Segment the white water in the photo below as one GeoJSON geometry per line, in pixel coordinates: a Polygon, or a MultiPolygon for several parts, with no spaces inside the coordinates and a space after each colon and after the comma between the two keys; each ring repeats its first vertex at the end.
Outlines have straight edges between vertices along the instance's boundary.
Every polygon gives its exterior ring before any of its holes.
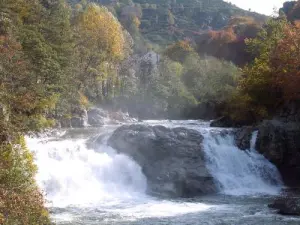
{"type": "Polygon", "coordinates": [[[69,205],[90,205],[102,203],[108,204],[112,204],[125,199],[131,199],[143,194],[146,190],[146,179],[141,171],[141,167],[128,157],[124,155],[118,154],[111,148],[106,145],[100,145],[97,151],[91,149],[87,149],[85,139],[69,140],[62,140],[42,141],[38,139],[27,139],[28,145],[35,153],[36,157],[36,161],[39,171],[37,178],[38,183],[47,194],[47,198],[53,206],[61,207],[69,205]]]}
{"type": "Polygon", "coordinates": [[[233,195],[269,194],[273,195],[278,194],[282,187],[281,177],[276,167],[255,150],[255,144],[257,136],[257,132],[254,132],[252,137],[250,150],[244,151],[240,150],[235,144],[234,137],[232,134],[220,135],[213,134],[213,132],[208,132],[204,134],[205,139],[203,145],[205,150],[207,161],[207,166],[219,186],[220,191],[223,193],[233,195]]]}
{"type": "MultiPolygon", "coordinates": [[[[94,149],[89,149],[86,145],[87,139],[86,135],[74,136],[71,130],[71,138],[66,136],[58,138],[27,138],[28,147],[35,153],[37,165],[39,169],[37,180],[40,186],[45,192],[50,207],[67,209],[54,215],[56,222],[63,224],[73,224],[80,220],[84,224],[99,224],[101,223],[86,222],[85,215],[96,214],[96,218],[104,218],[106,224],[113,224],[117,221],[136,221],[146,218],[177,218],[177,216],[203,212],[208,213],[227,213],[227,207],[222,203],[217,206],[212,202],[204,203],[196,202],[161,200],[146,195],[147,182],[140,166],[130,158],[117,152],[106,145],[105,141],[94,149]],[[79,210],[74,212],[73,207],[79,210]]],[[[248,151],[242,151],[237,148],[234,143],[233,135],[218,135],[209,128],[200,123],[200,128],[196,122],[188,121],[187,127],[199,130],[205,136],[203,144],[207,158],[207,166],[219,185],[220,192],[230,195],[247,195],[252,196],[258,194],[277,194],[281,187],[280,177],[276,168],[263,157],[255,151],[254,146],[256,134],[253,135],[252,146],[248,151]]],[[[185,122],[169,123],[164,125],[172,127],[185,126],[185,122]]],[[[188,223],[180,222],[174,222],[174,224],[194,224],[193,220],[182,219],[188,223]]],[[[202,213],[203,222],[207,222],[210,216],[204,218],[202,213]]],[[[102,133],[111,133],[105,127],[102,133]]],[[[197,221],[202,222],[199,217],[197,221]]]]}
{"type": "MultiPolygon", "coordinates": [[[[89,208],[104,210],[106,214],[121,215],[122,219],[130,221],[143,218],[160,217],[168,217],[207,210],[212,207],[210,205],[199,203],[158,200],[146,195],[147,183],[146,179],[141,170],[141,167],[130,158],[124,155],[116,153],[114,149],[106,145],[105,141],[95,149],[88,149],[86,144],[87,138],[76,139],[64,138],[53,139],[45,138],[41,139],[35,138],[27,138],[27,146],[35,153],[36,163],[39,169],[36,179],[39,185],[46,194],[46,198],[49,203],[49,207],[62,208],[76,207],[83,210],[89,208]]],[[[55,222],[66,221],[73,222],[78,216],[68,212],[59,214],[54,216],[55,222]]]]}

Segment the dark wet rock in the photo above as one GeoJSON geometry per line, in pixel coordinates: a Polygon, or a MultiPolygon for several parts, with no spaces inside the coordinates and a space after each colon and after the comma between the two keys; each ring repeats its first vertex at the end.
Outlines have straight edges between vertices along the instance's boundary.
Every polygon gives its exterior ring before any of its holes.
{"type": "Polygon", "coordinates": [[[87,112],[88,116],[88,124],[92,126],[97,127],[102,126],[106,124],[115,124],[130,123],[137,122],[137,120],[129,116],[129,115],[130,114],[119,111],[115,112],[113,111],[109,111],[99,108],[93,108],[87,112]]]}
{"type": "Polygon", "coordinates": [[[252,126],[254,124],[254,120],[250,116],[243,120],[236,120],[232,118],[229,116],[223,116],[217,119],[212,121],[210,125],[212,127],[218,127],[227,128],[232,127],[239,128],[245,126],[252,126]]]}
{"type": "Polygon", "coordinates": [[[234,127],[234,122],[228,117],[224,116],[224,117],[219,118],[211,122],[210,126],[213,127],[234,127]]]}
{"type": "Polygon", "coordinates": [[[279,109],[275,117],[273,118],[275,119],[285,123],[292,123],[290,122],[296,123],[300,123],[300,100],[296,100],[298,101],[292,101],[288,103],[287,103],[281,107],[279,109]]]}
{"type": "Polygon", "coordinates": [[[278,213],[282,215],[287,215],[300,216],[300,198],[283,198],[275,200],[272,204],[268,204],[270,208],[278,210],[278,213]]]}
{"type": "Polygon", "coordinates": [[[197,131],[184,128],[177,128],[171,129],[161,126],[127,125],[121,127],[115,131],[108,141],[109,145],[116,149],[119,152],[127,155],[131,157],[141,166],[148,181],[148,191],[153,194],[157,194],[175,197],[193,197],[198,195],[212,193],[216,192],[216,187],[214,183],[213,178],[208,171],[205,165],[204,152],[202,146],[203,136],[197,131]]]}
{"type": "Polygon", "coordinates": [[[253,133],[255,130],[255,128],[253,127],[244,127],[237,129],[235,132],[235,140],[236,144],[240,149],[245,150],[250,149],[251,141],[253,133]]]}
{"type": "Polygon", "coordinates": [[[138,122],[137,121],[135,118],[130,117],[128,113],[124,113],[119,111],[120,112],[113,112],[109,114],[109,117],[111,121],[113,121],[121,123],[138,122]]]}
{"type": "Polygon", "coordinates": [[[86,126],[86,120],[84,118],[80,117],[72,117],[71,120],[71,127],[74,128],[82,128],[86,126]]]}
{"type": "Polygon", "coordinates": [[[92,109],[91,109],[87,112],[88,116],[88,123],[89,125],[97,127],[98,126],[103,126],[105,123],[105,119],[108,118],[108,112],[102,109],[98,108],[94,108],[92,109]]]}
{"type": "Polygon", "coordinates": [[[67,118],[64,118],[60,119],[61,128],[71,128],[72,127],[71,123],[71,119],[67,118]]]}
{"type": "Polygon", "coordinates": [[[275,120],[268,120],[270,121],[265,121],[260,125],[258,127],[258,136],[256,146],[257,150],[273,163],[277,166],[281,173],[286,184],[294,186],[294,185],[300,185],[300,123],[285,123],[281,121],[275,120]]]}

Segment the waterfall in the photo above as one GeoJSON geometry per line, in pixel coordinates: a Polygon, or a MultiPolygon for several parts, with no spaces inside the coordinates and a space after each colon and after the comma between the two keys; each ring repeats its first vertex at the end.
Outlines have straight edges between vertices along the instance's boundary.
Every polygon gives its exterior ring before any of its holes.
{"type": "MultiPolygon", "coordinates": [[[[101,132],[93,133],[103,137],[103,142],[92,147],[86,143],[92,136],[89,130],[83,132],[82,130],[73,130],[67,131],[72,134],[59,137],[27,138],[27,145],[34,153],[39,170],[36,178],[39,185],[44,191],[51,207],[64,207],[72,205],[77,206],[86,206],[101,205],[101,207],[116,205],[120,203],[129,202],[139,203],[143,204],[153,199],[146,195],[147,185],[147,180],[142,171],[141,166],[128,156],[118,153],[106,144],[106,140],[110,135],[112,131],[105,127],[101,132]]],[[[230,132],[224,132],[203,126],[188,123],[187,127],[192,126],[191,129],[196,129],[203,134],[204,138],[203,143],[203,148],[205,152],[206,162],[207,168],[214,178],[215,182],[221,193],[232,195],[277,194],[280,190],[282,186],[281,178],[275,166],[271,163],[255,150],[255,145],[257,132],[253,133],[250,149],[245,151],[240,150],[235,144],[234,135],[230,132]]],[[[180,126],[185,125],[180,122],[180,126]]]]}
{"type": "Polygon", "coordinates": [[[121,154],[117,154],[115,150],[109,147],[104,143],[97,146],[97,149],[88,149],[86,145],[86,139],[62,139],[52,140],[32,138],[27,138],[27,146],[35,153],[36,163],[39,169],[36,179],[41,188],[45,191],[47,199],[50,201],[51,206],[62,207],[69,205],[76,205],[111,204],[112,202],[132,199],[144,194],[146,190],[146,179],[141,170],[141,167],[128,157],[121,154]]]}
{"type": "Polygon", "coordinates": [[[267,194],[278,194],[282,186],[281,178],[277,168],[264,157],[255,150],[255,145],[257,136],[257,132],[254,132],[252,136],[250,149],[245,151],[241,150],[236,146],[233,134],[223,134],[209,130],[203,134],[204,136],[204,140],[203,144],[206,156],[207,166],[210,172],[213,176],[221,192],[226,194],[235,195],[267,194]]]}

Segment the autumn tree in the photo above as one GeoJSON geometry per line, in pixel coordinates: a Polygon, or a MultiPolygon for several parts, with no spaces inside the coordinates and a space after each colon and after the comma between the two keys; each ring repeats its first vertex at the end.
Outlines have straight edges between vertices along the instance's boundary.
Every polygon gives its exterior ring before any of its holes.
{"type": "Polygon", "coordinates": [[[277,95],[279,103],[286,102],[293,100],[300,99],[300,72],[299,68],[300,62],[300,25],[297,21],[295,25],[286,25],[284,29],[284,38],[279,41],[272,53],[270,57],[270,68],[274,77],[272,82],[275,88],[281,93],[277,95]]]}
{"type": "Polygon", "coordinates": [[[262,24],[256,22],[253,18],[245,17],[233,17],[229,21],[227,26],[221,30],[216,31],[212,30],[200,35],[197,39],[197,52],[200,54],[206,54],[222,59],[232,62],[239,66],[243,66],[247,63],[253,60],[253,55],[246,51],[246,45],[245,40],[248,38],[254,38],[258,33],[261,29],[262,24]]]}
{"type": "Polygon", "coordinates": [[[67,41],[59,38],[64,37],[61,32],[60,37],[52,35],[57,29],[68,30],[67,23],[61,22],[68,14],[63,1],[10,0],[0,1],[0,99],[0,155],[0,224],[50,224],[48,214],[44,204],[43,196],[35,182],[36,169],[31,152],[26,147],[23,136],[30,131],[38,131],[43,128],[53,125],[52,120],[47,117],[48,113],[54,109],[58,100],[60,87],[68,56],[63,47],[67,45],[67,41]],[[50,12],[55,6],[55,12],[50,12]],[[52,30],[48,28],[50,22],[52,30]]]}
{"type": "Polygon", "coordinates": [[[280,19],[274,19],[269,21],[264,27],[264,29],[260,32],[256,38],[245,40],[248,48],[256,57],[254,61],[243,68],[243,76],[239,83],[237,91],[233,96],[228,105],[231,118],[232,117],[238,121],[242,121],[248,123],[254,122],[272,115],[280,101],[281,91],[274,84],[276,73],[272,65],[271,60],[278,61],[273,56],[274,52],[279,45],[286,36],[284,31],[288,25],[286,20],[284,18],[280,19]]]}
{"type": "Polygon", "coordinates": [[[195,51],[194,50],[191,46],[190,42],[188,40],[184,40],[175,43],[171,45],[166,49],[165,54],[168,57],[172,60],[178,62],[184,62],[186,57],[191,53],[195,51]]]}
{"type": "Polygon", "coordinates": [[[111,89],[114,84],[115,80],[114,72],[116,68],[116,63],[123,58],[124,54],[125,39],[123,33],[122,27],[118,21],[105,7],[94,4],[88,4],[82,11],[78,12],[74,21],[75,41],[75,53],[78,60],[76,64],[76,71],[79,88],[96,101],[108,95],[109,89],[111,89]]]}

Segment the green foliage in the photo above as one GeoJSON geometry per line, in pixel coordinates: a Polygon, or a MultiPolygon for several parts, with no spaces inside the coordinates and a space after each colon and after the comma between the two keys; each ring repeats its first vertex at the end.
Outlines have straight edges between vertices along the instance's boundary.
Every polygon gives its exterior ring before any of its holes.
{"type": "Polygon", "coordinates": [[[47,1],[23,0],[5,0],[0,3],[1,24],[0,43],[0,130],[0,214],[1,224],[37,224],[50,224],[48,213],[44,205],[43,195],[38,188],[35,179],[36,168],[33,162],[33,156],[26,147],[22,136],[29,131],[38,131],[43,128],[53,126],[54,122],[48,115],[56,108],[63,87],[62,82],[66,80],[69,73],[71,53],[70,36],[70,13],[63,0],[47,1]]]}
{"type": "Polygon", "coordinates": [[[253,54],[257,56],[252,63],[244,67],[243,72],[244,75],[240,81],[238,91],[233,97],[229,104],[229,112],[234,119],[241,120],[247,120],[254,122],[267,117],[272,114],[277,106],[278,91],[273,84],[274,74],[271,67],[270,61],[272,53],[277,45],[284,37],[284,30],[288,22],[284,19],[275,19],[271,20],[265,25],[263,30],[259,33],[257,37],[252,39],[248,39],[246,42],[249,49],[253,54]]]}
{"type": "MultiPolygon", "coordinates": [[[[201,31],[213,29],[219,30],[226,26],[232,17],[237,16],[247,16],[255,18],[258,21],[266,21],[266,16],[261,15],[241,9],[225,1],[219,0],[163,0],[135,0],[129,1],[119,0],[115,1],[105,0],[92,0],[95,2],[112,7],[116,13],[123,26],[128,30],[135,40],[139,39],[140,41],[158,45],[162,48],[177,41],[182,40],[187,37],[194,38],[198,36],[201,32],[201,31]],[[134,18],[138,18],[140,22],[140,26],[135,26],[134,18]]],[[[79,3],[79,0],[68,0],[74,4],[79,3]]],[[[140,44],[138,50],[144,45],[140,44]]]]}
{"type": "MultiPolygon", "coordinates": [[[[2,217],[2,221],[1,224],[8,225],[24,224],[25,225],[45,225],[50,224],[48,213],[44,206],[43,194],[39,191],[35,182],[35,176],[37,169],[33,162],[33,154],[26,148],[24,138],[22,137],[16,137],[9,142],[2,142],[0,146],[0,221],[2,217]]],[[[3,132],[1,136],[3,138],[3,132]]]]}
{"type": "Polygon", "coordinates": [[[237,85],[237,81],[240,76],[240,70],[236,66],[231,63],[225,61],[219,60],[213,57],[201,57],[194,55],[188,57],[183,65],[186,68],[183,77],[184,82],[189,90],[195,97],[198,101],[203,103],[208,102],[212,102],[217,104],[221,104],[225,102],[231,96],[237,85]]]}
{"type": "Polygon", "coordinates": [[[191,46],[191,44],[187,41],[180,41],[170,46],[166,49],[165,54],[166,55],[171,59],[174,61],[181,62],[181,63],[185,61],[186,57],[194,51],[194,50],[191,46]]]}

